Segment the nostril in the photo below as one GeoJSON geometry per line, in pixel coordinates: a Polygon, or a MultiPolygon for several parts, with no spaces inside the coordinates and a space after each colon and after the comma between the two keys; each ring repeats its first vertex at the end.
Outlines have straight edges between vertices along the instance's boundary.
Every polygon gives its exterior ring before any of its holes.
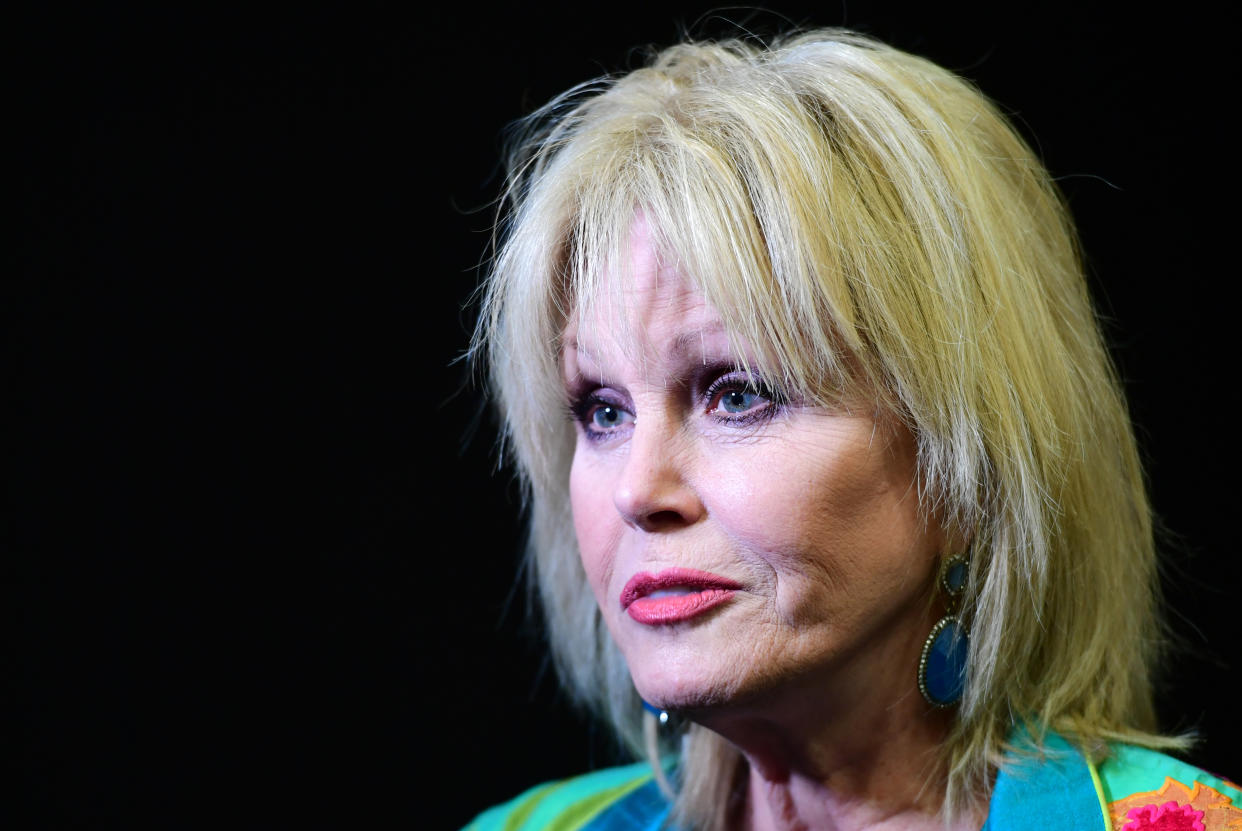
{"type": "Polygon", "coordinates": [[[643,519],[643,524],[649,530],[656,530],[662,528],[666,528],[686,523],[686,518],[679,512],[675,510],[660,510],[645,515],[643,519]]]}

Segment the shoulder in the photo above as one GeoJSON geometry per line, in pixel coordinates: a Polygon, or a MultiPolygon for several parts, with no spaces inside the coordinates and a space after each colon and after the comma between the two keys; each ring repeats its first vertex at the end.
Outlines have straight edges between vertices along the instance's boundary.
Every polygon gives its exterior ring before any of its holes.
{"type": "Polygon", "coordinates": [[[657,787],[650,767],[646,762],[605,769],[569,779],[547,783],[534,787],[510,801],[485,811],[467,825],[465,831],[598,831],[609,829],[657,829],[668,814],[669,804],[657,787]]]}
{"type": "Polygon", "coordinates": [[[1191,828],[1212,831],[1219,829],[1242,829],[1242,789],[1235,783],[1157,751],[1126,744],[1112,744],[1110,756],[1095,767],[1101,799],[1113,828],[1134,831],[1163,828],[1191,828]]]}
{"type": "Polygon", "coordinates": [[[1037,742],[1024,727],[1011,732],[1011,752],[996,777],[985,831],[1043,831],[1047,828],[1126,831],[1242,831],[1242,794],[1236,784],[1157,751],[1126,744],[1110,744],[1107,757],[1092,763],[1074,743],[1051,731],[1042,732],[1037,742]]]}

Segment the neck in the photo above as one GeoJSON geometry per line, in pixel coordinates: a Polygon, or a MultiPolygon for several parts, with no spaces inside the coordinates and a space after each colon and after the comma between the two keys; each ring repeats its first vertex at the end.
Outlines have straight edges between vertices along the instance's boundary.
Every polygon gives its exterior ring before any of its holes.
{"type": "MultiPolygon", "coordinates": [[[[786,730],[751,727],[742,750],[749,767],[745,806],[739,825],[753,831],[785,831],[819,829],[935,829],[945,831],[942,814],[946,768],[937,750],[947,725],[934,716],[925,728],[903,728],[889,717],[857,723],[868,735],[842,736],[839,740],[795,741],[786,730]]],[[[982,813],[970,811],[951,828],[978,829],[982,823],[982,813]]]]}

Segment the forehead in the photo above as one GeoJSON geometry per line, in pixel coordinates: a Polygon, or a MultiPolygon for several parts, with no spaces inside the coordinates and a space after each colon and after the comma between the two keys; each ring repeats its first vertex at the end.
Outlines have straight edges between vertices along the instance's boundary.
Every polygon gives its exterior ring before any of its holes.
{"type": "Polygon", "coordinates": [[[589,283],[590,290],[575,300],[562,335],[562,350],[588,357],[605,353],[621,354],[635,359],[650,353],[681,354],[702,354],[728,348],[729,338],[721,316],[694,281],[679,267],[660,254],[649,224],[641,215],[631,228],[625,258],[605,268],[589,283]]]}

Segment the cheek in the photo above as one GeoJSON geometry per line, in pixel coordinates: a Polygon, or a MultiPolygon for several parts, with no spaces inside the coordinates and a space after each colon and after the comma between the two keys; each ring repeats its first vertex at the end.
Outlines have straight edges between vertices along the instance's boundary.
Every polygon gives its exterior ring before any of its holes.
{"type": "MultiPolygon", "coordinates": [[[[776,577],[785,600],[797,604],[806,593],[818,595],[827,587],[873,595],[871,583],[882,586],[905,581],[922,572],[927,534],[918,510],[912,465],[890,465],[886,456],[877,456],[865,441],[843,441],[841,435],[827,434],[818,441],[798,441],[763,445],[761,457],[733,467],[747,475],[721,477],[714,491],[714,515],[739,549],[758,555],[754,565],[776,577]]],[[[870,429],[861,435],[869,439],[870,429]]]]}
{"type": "Polygon", "coordinates": [[[583,454],[576,451],[569,478],[570,501],[576,538],[582,563],[597,599],[601,602],[611,576],[618,537],[618,529],[609,489],[603,485],[608,481],[600,471],[583,461],[583,454]]]}
{"type": "Polygon", "coordinates": [[[777,556],[804,556],[829,544],[832,536],[849,523],[849,515],[863,511],[858,495],[842,482],[839,460],[819,448],[807,448],[800,442],[773,442],[755,446],[747,458],[731,459],[730,472],[722,472],[710,488],[710,510],[720,526],[744,548],[777,556]]]}

